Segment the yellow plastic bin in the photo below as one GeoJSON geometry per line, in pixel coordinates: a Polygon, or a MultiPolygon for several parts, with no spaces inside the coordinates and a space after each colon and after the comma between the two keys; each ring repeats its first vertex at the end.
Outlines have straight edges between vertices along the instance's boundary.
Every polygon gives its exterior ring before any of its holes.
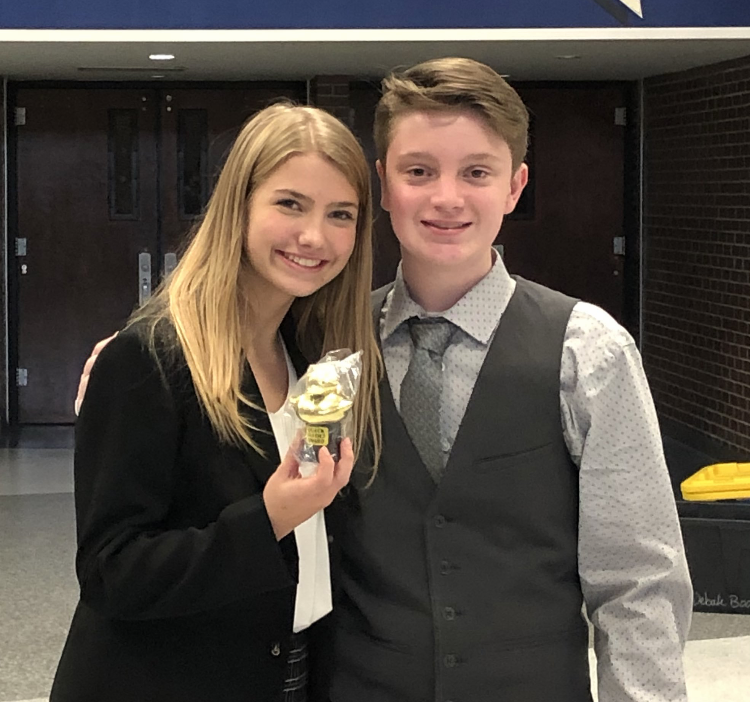
{"type": "Polygon", "coordinates": [[[689,501],[704,501],[725,500],[729,499],[738,500],[750,499],[750,463],[719,463],[704,467],[681,483],[682,498],[689,501]]]}

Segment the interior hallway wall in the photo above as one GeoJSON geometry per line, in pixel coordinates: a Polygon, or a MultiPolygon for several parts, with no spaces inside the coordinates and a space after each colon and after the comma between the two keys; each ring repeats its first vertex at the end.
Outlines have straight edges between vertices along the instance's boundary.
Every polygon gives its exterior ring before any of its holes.
{"type": "Polygon", "coordinates": [[[644,97],[645,129],[645,269],[643,323],[644,361],[661,417],[724,446],[740,458],[750,453],[750,57],[646,79],[644,97]]]}
{"type": "Polygon", "coordinates": [[[6,317],[7,297],[7,268],[6,264],[7,220],[7,184],[6,180],[7,162],[7,137],[6,133],[7,97],[7,81],[0,76],[0,370],[0,413],[0,430],[4,429],[7,424],[7,400],[6,383],[7,377],[5,371],[8,345],[6,317]]]}
{"type": "Polygon", "coordinates": [[[319,75],[315,77],[310,83],[310,103],[329,112],[350,127],[353,127],[353,111],[350,105],[350,76],[319,75]]]}

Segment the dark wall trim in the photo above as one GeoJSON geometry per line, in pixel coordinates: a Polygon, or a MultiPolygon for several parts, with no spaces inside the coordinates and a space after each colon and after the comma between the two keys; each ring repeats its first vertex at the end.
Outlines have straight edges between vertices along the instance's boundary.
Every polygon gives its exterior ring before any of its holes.
{"type": "Polygon", "coordinates": [[[8,326],[7,313],[8,307],[7,290],[9,239],[9,227],[6,219],[8,210],[7,195],[7,175],[11,172],[8,166],[7,155],[8,140],[6,122],[9,112],[9,103],[7,97],[7,81],[0,76],[0,232],[5,245],[0,247],[0,369],[0,432],[2,432],[8,424],[9,415],[8,410],[8,386],[10,371],[7,360],[8,346],[8,326]]]}
{"type": "Polygon", "coordinates": [[[623,324],[631,334],[640,349],[641,341],[641,272],[644,261],[643,256],[641,235],[642,219],[642,151],[641,147],[643,118],[639,86],[637,82],[628,84],[627,95],[627,120],[625,136],[624,173],[623,229],[625,238],[625,255],[623,275],[623,324]]]}
{"type": "Polygon", "coordinates": [[[671,438],[697,451],[706,455],[716,462],[741,462],[750,461],[750,454],[744,452],[740,449],[724,444],[709,436],[702,433],[687,425],[667,417],[660,417],[659,421],[663,436],[671,438]]]}

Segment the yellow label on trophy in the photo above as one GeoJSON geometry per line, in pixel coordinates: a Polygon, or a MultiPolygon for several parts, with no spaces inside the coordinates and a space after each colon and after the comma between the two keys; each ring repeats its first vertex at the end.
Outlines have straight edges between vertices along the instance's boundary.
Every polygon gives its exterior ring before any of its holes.
{"type": "Polygon", "coordinates": [[[329,431],[327,427],[323,426],[306,425],[306,438],[308,443],[315,446],[326,446],[329,441],[329,431]]]}

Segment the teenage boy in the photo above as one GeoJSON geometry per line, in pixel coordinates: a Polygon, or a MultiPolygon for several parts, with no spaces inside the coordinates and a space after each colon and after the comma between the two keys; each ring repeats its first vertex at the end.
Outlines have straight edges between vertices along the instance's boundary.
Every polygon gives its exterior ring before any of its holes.
{"type": "MultiPolygon", "coordinates": [[[[492,69],[469,59],[435,59],[388,77],[376,113],[375,136],[383,202],[401,246],[402,260],[395,283],[373,294],[373,311],[387,372],[382,384],[383,454],[376,475],[362,474],[349,491],[350,520],[344,532],[342,589],[335,608],[336,632],[331,702],[580,702],[590,700],[585,609],[593,624],[600,702],[686,702],[682,652],[691,617],[692,592],[656,415],[637,349],[630,335],[601,309],[508,274],[492,247],[505,215],[513,210],[526,183],[527,110],[516,92],[492,69]]],[[[98,350],[87,364],[80,388],[98,350]]]]}
{"type": "Polygon", "coordinates": [[[630,335],[601,309],[508,274],[492,247],[505,215],[513,210],[526,183],[527,110],[516,92],[491,68],[467,59],[438,59],[386,78],[376,111],[375,134],[382,199],[401,247],[402,261],[394,284],[374,293],[374,313],[387,373],[381,389],[384,455],[370,487],[357,489],[343,545],[343,592],[336,609],[338,639],[331,702],[552,702],[589,701],[588,634],[581,612],[583,603],[594,626],[600,702],[673,702],[686,700],[682,654],[692,610],[692,592],[657,420],[637,349],[630,335]]]}

